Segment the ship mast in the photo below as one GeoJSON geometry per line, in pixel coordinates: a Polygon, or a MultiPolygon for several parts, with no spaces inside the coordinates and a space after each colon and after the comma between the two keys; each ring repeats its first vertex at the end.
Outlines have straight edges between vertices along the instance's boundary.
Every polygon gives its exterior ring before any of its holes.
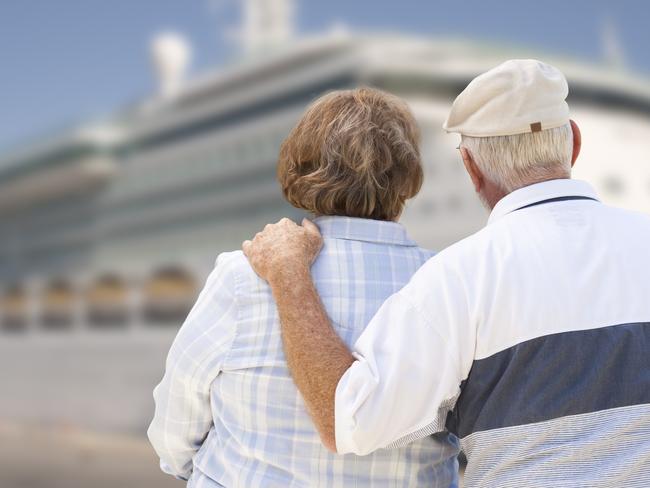
{"type": "Polygon", "coordinates": [[[294,19],[295,9],[294,0],[243,0],[243,20],[240,34],[243,50],[248,54],[256,54],[286,45],[294,37],[295,29],[294,19]]]}

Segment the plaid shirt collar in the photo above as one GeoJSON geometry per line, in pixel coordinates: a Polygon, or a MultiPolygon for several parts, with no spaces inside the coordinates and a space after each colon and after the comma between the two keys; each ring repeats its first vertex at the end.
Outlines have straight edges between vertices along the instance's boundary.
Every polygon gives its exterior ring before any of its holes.
{"type": "Polygon", "coordinates": [[[352,240],[383,244],[406,246],[417,246],[417,243],[408,236],[405,227],[397,222],[340,216],[322,216],[314,219],[314,223],[318,226],[324,238],[352,240]]]}

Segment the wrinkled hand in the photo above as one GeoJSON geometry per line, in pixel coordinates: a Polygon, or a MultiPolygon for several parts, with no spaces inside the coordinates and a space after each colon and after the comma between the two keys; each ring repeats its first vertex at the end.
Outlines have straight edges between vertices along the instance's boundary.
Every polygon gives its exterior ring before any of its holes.
{"type": "Polygon", "coordinates": [[[242,248],[251,265],[258,275],[269,282],[280,276],[290,276],[298,272],[305,271],[309,272],[311,265],[320,251],[322,244],[322,239],[318,227],[311,221],[304,219],[301,227],[286,217],[276,223],[267,225],[262,232],[257,233],[252,241],[244,241],[242,248]]]}

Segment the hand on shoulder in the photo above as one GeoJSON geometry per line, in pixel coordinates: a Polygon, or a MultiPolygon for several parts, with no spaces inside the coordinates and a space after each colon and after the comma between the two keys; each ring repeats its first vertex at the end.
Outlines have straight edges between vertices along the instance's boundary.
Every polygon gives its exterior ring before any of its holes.
{"type": "Polygon", "coordinates": [[[308,271],[322,247],[322,237],[317,226],[307,219],[303,219],[302,225],[298,225],[287,217],[274,224],[269,224],[251,240],[244,241],[242,249],[256,273],[265,280],[271,282],[277,277],[290,276],[298,272],[308,271]]]}

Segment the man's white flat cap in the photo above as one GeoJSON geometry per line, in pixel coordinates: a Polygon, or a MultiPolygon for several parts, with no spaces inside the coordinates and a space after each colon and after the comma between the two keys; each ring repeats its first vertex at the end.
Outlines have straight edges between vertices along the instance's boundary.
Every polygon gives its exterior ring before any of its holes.
{"type": "Polygon", "coordinates": [[[569,123],[569,109],[565,100],[568,94],[568,86],[564,75],[556,68],[537,60],[509,60],[475,78],[457,97],[443,126],[443,130],[469,136],[480,137],[511,135],[544,130],[561,126],[569,123]]]}

